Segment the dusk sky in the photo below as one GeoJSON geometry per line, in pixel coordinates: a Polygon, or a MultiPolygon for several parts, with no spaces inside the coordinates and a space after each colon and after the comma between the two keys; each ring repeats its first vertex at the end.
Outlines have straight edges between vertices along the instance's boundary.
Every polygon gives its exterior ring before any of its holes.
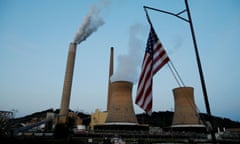
{"type": "MultiPolygon", "coordinates": [[[[183,0],[86,0],[15,0],[0,0],[0,7],[0,110],[10,111],[17,110],[16,117],[22,116],[51,108],[56,109],[60,107],[69,44],[74,41],[75,35],[92,9],[97,10],[93,23],[101,19],[101,24],[95,32],[78,44],[75,65],[70,104],[70,109],[90,114],[98,108],[102,111],[106,111],[107,99],[108,78],[110,47],[114,47],[114,69],[115,73],[114,80],[128,80],[134,83],[132,97],[135,101],[137,84],[150,26],[147,21],[143,7],[145,5],[151,7],[176,13],[186,8],[183,0]],[[125,76],[121,73],[130,74],[125,76]]],[[[240,0],[188,0],[189,4],[207,89],[210,106],[213,115],[240,121],[240,68],[239,59],[240,49],[239,45],[240,37],[240,0]]],[[[186,86],[194,87],[195,102],[200,112],[205,113],[206,111],[194,50],[189,23],[175,17],[155,11],[148,10],[149,15],[158,36],[186,86]]],[[[172,90],[178,86],[167,64],[154,76],[153,87],[153,111],[174,111],[174,102],[172,90]]],[[[141,113],[144,111],[134,104],[135,113],[141,113]]],[[[187,18],[186,12],[183,17],[187,18]]]]}

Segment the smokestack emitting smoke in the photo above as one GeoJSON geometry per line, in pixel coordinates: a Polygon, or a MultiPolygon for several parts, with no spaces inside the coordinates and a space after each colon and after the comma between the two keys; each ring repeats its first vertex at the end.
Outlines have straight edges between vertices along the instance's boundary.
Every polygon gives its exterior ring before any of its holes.
{"type": "Polygon", "coordinates": [[[138,79],[139,71],[140,66],[143,55],[143,50],[145,45],[144,42],[140,36],[146,36],[146,34],[145,27],[139,24],[136,24],[130,27],[130,29],[129,34],[130,32],[129,39],[128,45],[129,44],[128,54],[124,55],[119,55],[118,58],[118,65],[116,71],[111,78],[111,81],[129,81],[133,83],[136,83],[138,79]]]}
{"type": "Polygon", "coordinates": [[[70,99],[72,83],[74,67],[76,53],[77,47],[76,43],[71,43],[69,49],[67,61],[65,75],[64,83],[63,87],[62,98],[61,102],[59,115],[61,116],[59,120],[60,123],[65,123],[67,119],[67,116],[69,108],[70,99]]]}
{"type": "Polygon", "coordinates": [[[100,11],[97,6],[92,6],[88,15],[85,17],[83,22],[78,32],[77,32],[75,37],[73,43],[70,44],[67,61],[65,76],[61,103],[59,115],[61,116],[59,120],[59,123],[66,123],[69,108],[71,92],[73,75],[75,59],[76,54],[77,44],[78,44],[87,39],[91,34],[97,30],[99,26],[103,25],[104,23],[103,19],[99,16],[100,11]]]}
{"type": "Polygon", "coordinates": [[[75,41],[73,42],[78,44],[85,40],[86,40],[86,38],[90,36],[93,32],[97,31],[98,27],[99,27],[104,24],[104,22],[103,18],[99,15],[100,13],[100,9],[96,6],[95,5],[91,7],[90,11],[86,16],[83,21],[82,24],[79,29],[75,36],[74,40],[75,41]]]}

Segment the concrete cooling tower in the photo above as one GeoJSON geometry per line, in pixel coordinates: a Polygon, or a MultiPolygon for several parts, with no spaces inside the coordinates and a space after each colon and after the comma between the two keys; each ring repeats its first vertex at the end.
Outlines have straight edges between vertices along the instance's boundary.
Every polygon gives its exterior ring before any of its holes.
{"type": "Polygon", "coordinates": [[[191,87],[181,87],[173,89],[174,100],[175,104],[175,110],[171,127],[176,129],[179,130],[188,130],[193,129],[199,131],[201,128],[201,130],[205,129],[205,127],[202,123],[200,119],[199,115],[197,111],[197,108],[194,101],[194,89],[191,87]]]}
{"type": "Polygon", "coordinates": [[[134,131],[139,130],[144,131],[148,131],[149,128],[147,126],[139,125],[134,110],[132,98],[132,93],[133,83],[132,83],[128,81],[117,81],[111,82],[111,77],[113,74],[113,64],[114,66],[113,57],[113,46],[111,49],[110,57],[109,78],[108,89],[107,110],[108,113],[104,124],[95,125],[94,128],[95,131],[100,130],[111,130],[111,132],[116,131],[122,130],[126,131],[134,131]]]}
{"type": "Polygon", "coordinates": [[[134,112],[132,98],[132,88],[133,84],[131,82],[125,81],[117,81],[111,83],[111,97],[108,111],[108,115],[105,123],[108,124],[137,124],[137,119],[134,112]]]}

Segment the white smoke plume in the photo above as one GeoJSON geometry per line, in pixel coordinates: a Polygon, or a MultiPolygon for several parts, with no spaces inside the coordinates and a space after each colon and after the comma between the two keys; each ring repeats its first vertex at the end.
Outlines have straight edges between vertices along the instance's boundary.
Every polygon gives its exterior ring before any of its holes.
{"type": "Polygon", "coordinates": [[[93,32],[97,31],[98,28],[104,24],[104,20],[103,19],[100,15],[100,10],[98,6],[95,5],[91,7],[90,11],[86,16],[83,21],[78,31],[75,36],[74,40],[75,41],[73,42],[78,44],[87,39],[93,32]]]}
{"type": "Polygon", "coordinates": [[[116,71],[111,78],[111,81],[129,81],[135,84],[137,82],[139,75],[139,71],[142,61],[145,48],[145,44],[143,40],[141,39],[147,39],[145,38],[146,34],[146,27],[143,27],[145,26],[138,24],[136,24],[130,27],[129,36],[129,40],[128,44],[129,46],[128,53],[124,55],[119,55],[118,58],[117,68],[116,71]],[[144,36],[144,38],[141,37],[144,36]]]}

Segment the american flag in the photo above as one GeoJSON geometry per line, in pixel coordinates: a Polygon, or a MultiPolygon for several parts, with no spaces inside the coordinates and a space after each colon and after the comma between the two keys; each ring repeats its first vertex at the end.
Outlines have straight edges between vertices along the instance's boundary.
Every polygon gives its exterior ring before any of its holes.
{"type": "Polygon", "coordinates": [[[149,114],[151,114],[152,110],[152,90],[153,76],[170,60],[166,52],[156,34],[152,26],[151,27],[150,32],[148,37],[146,49],[142,65],[142,68],[140,76],[138,83],[137,92],[135,103],[149,114]]]}

